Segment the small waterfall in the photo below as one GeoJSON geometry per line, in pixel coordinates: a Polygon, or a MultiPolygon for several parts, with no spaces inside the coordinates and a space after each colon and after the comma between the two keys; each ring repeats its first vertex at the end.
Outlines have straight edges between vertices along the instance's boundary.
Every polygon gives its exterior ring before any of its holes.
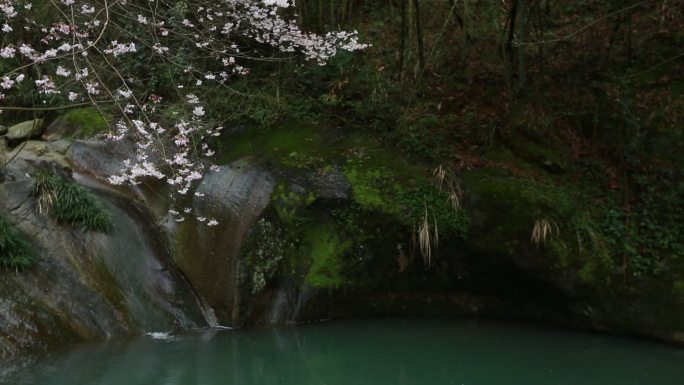
{"type": "Polygon", "coordinates": [[[268,314],[268,324],[279,324],[286,323],[290,321],[290,313],[291,307],[287,288],[283,286],[279,287],[271,306],[270,310],[268,314]]]}
{"type": "Polygon", "coordinates": [[[97,238],[96,245],[99,255],[107,255],[102,260],[122,290],[129,310],[136,324],[142,327],[144,331],[168,330],[169,326],[190,329],[202,326],[217,327],[218,323],[212,309],[195,292],[184,277],[173,264],[160,234],[153,235],[158,230],[143,209],[116,190],[83,172],[74,171],[73,176],[77,182],[97,192],[99,196],[105,203],[114,223],[114,230],[111,236],[97,238]],[[205,325],[198,324],[200,315],[205,325]],[[174,319],[169,324],[169,315],[174,319]]]}

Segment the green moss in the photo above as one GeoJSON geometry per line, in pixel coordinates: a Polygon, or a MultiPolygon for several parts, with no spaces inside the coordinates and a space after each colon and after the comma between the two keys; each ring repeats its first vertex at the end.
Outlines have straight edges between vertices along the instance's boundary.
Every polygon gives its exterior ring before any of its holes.
{"type": "Polygon", "coordinates": [[[276,186],[271,196],[271,200],[280,220],[286,224],[299,224],[301,218],[298,214],[301,210],[309,206],[315,202],[317,198],[312,192],[299,192],[290,190],[286,185],[281,183],[276,186]]]}
{"type": "Polygon", "coordinates": [[[305,278],[305,284],[317,288],[339,288],[350,281],[344,276],[345,267],[344,256],[349,250],[351,246],[351,242],[341,240],[336,227],[328,225],[312,227],[304,233],[303,246],[305,253],[309,256],[311,263],[305,278]]]}
{"type": "Polygon", "coordinates": [[[600,225],[594,218],[597,214],[590,210],[586,212],[580,212],[575,215],[570,224],[575,233],[575,246],[581,267],[579,269],[579,278],[585,282],[595,282],[600,280],[607,285],[611,283],[611,274],[614,270],[613,253],[607,238],[600,225]]]}
{"type": "Polygon", "coordinates": [[[376,210],[386,214],[394,215],[398,215],[400,208],[398,200],[398,196],[404,191],[402,186],[399,185],[393,172],[385,168],[371,169],[363,169],[359,167],[351,167],[345,170],[345,175],[351,186],[353,199],[357,203],[362,207],[369,210],[376,210]]]}
{"type": "Polygon", "coordinates": [[[430,223],[436,223],[440,236],[464,238],[468,232],[469,222],[464,212],[454,208],[450,201],[448,193],[435,186],[428,171],[417,163],[407,164],[405,157],[377,147],[374,151],[362,152],[348,159],[344,173],[351,186],[353,201],[364,210],[382,214],[394,219],[412,231],[418,223],[427,215],[430,223]]]}
{"type": "Polygon", "coordinates": [[[299,158],[321,157],[315,153],[322,151],[324,148],[318,128],[310,124],[291,122],[286,122],[268,128],[262,127],[245,127],[241,132],[226,136],[218,145],[219,155],[217,162],[221,164],[228,163],[243,157],[254,156],[281,164],[285,163],[290,165],[299,158]]]}
{"type": "Polygon", "coordinates": [[[548,218],[560,220],[573,214],[576,207],[573,197],[564,190],[548,184],[538,182],[529,178],[522,178],[509,176],[496,169],[480,169],[470,173],[466,177],[467,185],[478,200],[482,200],[491,210],[504,209],[501,213],[511,221],[530,224],[532,220],[539,218],[548,218]]]}
{"type": "Polygon", "coordinates": [[[401,208],[399,218],[404,224],[410,225],[414,225],[427,216],[428,221],[436,225],[438,231],[441,236],[450,236],[465,239],[469,230],[470,224],[469,220],[464,211],[459,208],[454,208],[450,202],[447,193],[440,190],[430,183],[422,182],[416,187],[403,191],[399,197],[399,201],[401,208]]]}
{"type": "Polygon", "coordinates": [[[293,168],[297,168],[317,170],[326,168],[328,165],[323,157],[317,154],[308,154],[294,151],[280,159],[281,164],[287,167],[293,168]]]}
{"type": "Polygon", "coordinates": [[[594,213],[584,207],[591,207],[565,189],[526,178],[507,176],[498,170],[481,169],[471,172],[466,178],[466,182],[476,203],[472,208],[479,219],[479,228],[470,239],[470,246],[480,252],[504,255],[514,258],[519,254],[541,253],[547,256],[551,265],[562,273],[576,277],[579,281],[592,285],[603,285],[609,283],[613,267],[610,251],[598,224],[594,219],[594,213]],[[534,226],[538,226],[544,221],[550,225],[550,230],[538,246],[531,240],[534,226]]]}
{"type": "Polygon", "coordinates": [[[412,179],[402,179],[395,173],[386,168],[370,169],[364,169],[357,167],[351,167],[346,170],[345,174],[351,185],[353,198],[356,203],[365,210],[375,211],[394,218],[408,228],[413,228],[427,214],[429,221],[437,224],[440,234],[447,236],[453,236],[464,238],[468,230],[469,222],[464,212],[460,210],[455,210],[449,203],[449,196],[426,180],[419,177],[412,179]]]}
{"type": "Polygon", "coordinates": [[[307,214],[300,214],[297,224],[261,219],[248,236],[241,250],[241,254],[247,268],[246,283],[253,294],[261,292],[271,280],[279,274],[283,274],[301,285],[317,288],[336,288],[353,283],[346,275],[348,271],[345,260],[353,244],[338,228],[334,222],[321,218],[314,221],[307,214]]]}
{"type": "Polygon", "coordinates": [[[108,126],[107,122],[100,112],[93,108],[84,108],[78,109],[69,110],[58,118],[64,122],[67,126],[76,129],[66,136],[70,138],[89,138],[94,136],[107,130],[108,126]]]}
{"type": "Polygon", "coordinates": [[[0,266],[7,269],[18,270],[24,269],[30,266],[34,259],[32,252],[28,243],[20,233],[15,229],[11,225],[4,217],[0,215],[0,266]]]}
{"type": "Polygon", "coordinates": [[[224,137],[216,144],[218,156],[217,162],[223,165],[244,157],[252,157],[288,168],[296,168],[314,170],[322,170],[329,169],[331,164],[345,164],[364,169],[388,168],[401,177],[409,177],[424,173],[426,169],[418,163],[410,162],[396,149],[388,148],[368,133],[360,131],[348,131],[323,127],[309,123],[287,120],[269,127],[243,127],[224,137]]]}
{"type": "Polygon", "coordinates": [[[675,296],[681,300],[684,300],[684,280],[679,280],[674,282],[673,287],[673,292],[675,296]]]}
{"type": "Polygon", "coordinates": [[[386,146],[383,142],[372,136],[364,132],[353,132],[351,133],[346,133],[340,141],[339,146],[343,151],[345,160],[347,167],[353,167],[367,171],[381,169],[389,170],[394,175],[402,179],[412,179],[429,173],[428,168],[423,164],[412,159],[398,149],[386,146]]]}
{"type": "Polygon", "coordinates": [[[508,143],[508,147],[519,157],[547,171],[558,173],[567,169],[567,164],[561,155],[564,151],[564,149],[556,147],[552,148],[548,142],[543,146],[534,141],[523,138],[517,138],[517,140],[508,143]]]}
{"type": "Polygon", "coordinates": [[[47,214],[60,223],[79,225],[85,230],[107,233],[112,230],[112,223],[110,218],[97,200],[80,185],[44,171],[40,171],[35,174],[34,191],[38,201],[38,210],[47,214]]]}

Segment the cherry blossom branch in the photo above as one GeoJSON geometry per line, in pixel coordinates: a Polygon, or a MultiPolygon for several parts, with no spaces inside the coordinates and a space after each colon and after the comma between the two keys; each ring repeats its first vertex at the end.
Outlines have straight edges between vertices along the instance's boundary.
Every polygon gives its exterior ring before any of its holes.
{"type": "MultiPolygon", "coordinates": [[[[49,111],[92,105],[109,118],[110,130],[106,136],[111,140],[131,139],[135,145],[135,156],[125,160],[123,169],[108,179],[112,184],[137,184],[151,178],[163,180],[180,196],[188,194],[207,171],[217,168],[210,163],[214,152],[210,147],[210,139],[221,134],[222,129],[206,117],[212,115],[200,98],[211,87],[221,87],[248,98],[228,84],[232,78],[249,74],[248,61],[282,61],[275,53],[300,56],[323,65],[340,50],[353,51],[364,49],[366,45],[358,42],[357,32],[338,31],[325,34],[315,34],[303,31],[294,22],[281,16],[282,10],[292,5],[288,0],[230,0],[169,2],[162,0],[80,0],[51,0],[40,5],[51,9],[47,20],[36,19],[29,0],[0,0],[0,28],[3,33],[0,58],[17,64],[0,78],[0,102],[15,92],[26,91],[33,84],[38,95],[64,101],[63,105],[46,107],[0,106],[0,111],[49,111]],[[132,65],[144,59],[147,69],[161,64],[174,91],[161,96],[145,86],[147,74],[132,65]],[[181,106],[180,113],[171,118],[163,112],[165,105],[181,106]]],[[[179,221],[185,219],[180,211],[172,209],[170,213],[179,221]]],[[[198,217],[210,224],[217,222],[210,218],[198,217]]]]}

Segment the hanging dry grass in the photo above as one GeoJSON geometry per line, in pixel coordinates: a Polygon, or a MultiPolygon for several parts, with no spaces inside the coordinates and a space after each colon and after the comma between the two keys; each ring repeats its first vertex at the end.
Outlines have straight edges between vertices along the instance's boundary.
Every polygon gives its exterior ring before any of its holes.
{"type": "Polygon", "coordinates": [[[462,195],[462,191],[459,184],[458,184],[454,175],[441,165],[439,165],[433,172],[433,177],[440,191],[445,191],[448,195],[448,204],[456,211],[461,208],[460,202],[460,198],[462,195]]]}
{"type": "Polygon", "coordinates": [[[531,238],[531,242],[537,246],[544,245],[551,239],[551,237],[559,235],[559,229],[556,223],[552,220],[544,218],[535,220],[535,222],[532,231],[531,238]]]}
{"type": "Polygon", "coordinates": [[[53,205],[57,198],[55,189],[51,188],[48,182],[45,178],[36,178],[34,186],[34,192],[37,198],[37,211],[41,214],[48,214],[53,205]]]}
{"type": "Polygon", "coordinates": [[[425,263],[430,268],[433,254],[433,250],[437,248],[439,243],[439,234],[436,219],[433,215],[433,224],[430,223],[427,206],[425,206],[424,214],[423,218],[418,225],[417,233],[418,235],[419,247],[425,263]]]}
{"type": "MultiPolygon", "coordinates": [[[[418,245],[425,264],[430,268],[435,251],[438,247],[439,243],[439,232],[436,215],[430,213],[430,209],[425,201],[423,215],[416,227],[416,233],[418,237],[418,245]]],[[[460,199],[462,192],[458,183],[454,175],[440,164],[433,172],[434,181],[440,192],[447,192],[447,204],[456,212],[460,209],[460,199]]]]}

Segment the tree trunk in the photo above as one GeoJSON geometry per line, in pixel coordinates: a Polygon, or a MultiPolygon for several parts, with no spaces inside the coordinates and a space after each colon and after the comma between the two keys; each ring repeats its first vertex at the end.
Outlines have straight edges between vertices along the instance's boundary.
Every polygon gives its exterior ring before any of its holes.
{"type": "Polygon", "coordinates": [[[319,31],[324,31],[323,11],[323,0],[319,0],[318,3],[318,16],[319,22],[318,20],[319,27],[319,31]]]}
{"type": "Polygon", "coordinates": [[[416,39],[418,51],[418,66],[419,70],[423,71],[425,64],[424,50],[423,43],[423,36],[421,28],[421,21],[419,4],[419,0],[413,0],[415,11],[415,19],[416,39]]]}
{"type": "MultiPolygon", "coordinates": [[[[525,58],[526,49],[525,45],[521,45],[516,50],[518,61],[518,90],[523,90],[526,86],[526,56],[525,58]]],[[[518,11],[521,23],[520,30],[520,34],[523,41],[527,41],[529,20],[528,14],[530,10],[525,0],[519,0],[519,11],[518,11]]]]}
{"type": "Polygon", "coordinates": [[[403,78],[403,73],[405,57],[405,49],[407,26],[407,11],[406,6],[408,0],[401,0],[401,22],[400,43],[400,47],[399,52],[400,56],[399,58],[398,79],[401,81],[403,78]]]}

